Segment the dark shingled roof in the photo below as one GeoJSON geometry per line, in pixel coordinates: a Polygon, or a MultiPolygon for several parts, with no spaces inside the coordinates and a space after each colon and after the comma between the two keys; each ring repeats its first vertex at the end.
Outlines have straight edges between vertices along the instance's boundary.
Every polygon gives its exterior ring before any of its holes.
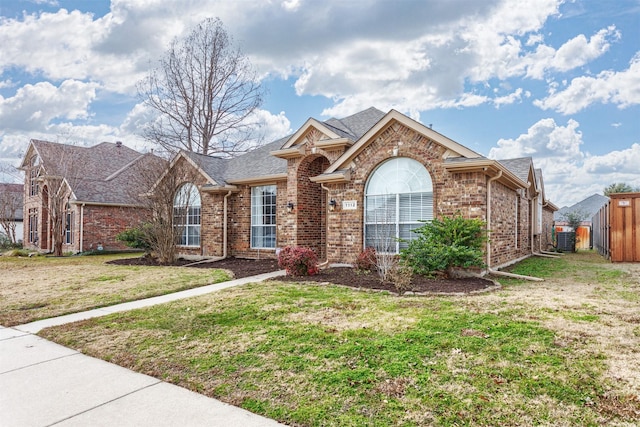
{"type": "Polygon", "coordinates": [[[609,201],[608,197],[598,194],[593,194],[585,199],[569,207],[566,206],[562,208],[554,213],[554,221],[565,221],[564,215],[573,212],[584,214],[586,221],[591,221],[591,219],[600,209],[604,205],[609,201]]]}
{"type": "MultiPolygon", "coordinates": [[[[269,153],[281,149],[291,137],[290,135],[233,158],[222,158],[185,152],[204,172],[221,186],[235,181],[287,173],[287,160],[274,156],[269,153]]],[[[354,141],[361,137],[386,114],[372,107],[368,109],[342,119],[332,118],[322,123],[339,135],[354,141]]]]}
{"type": "Polygon", "coordinates": [[[157,175],[165,161],[152,154],[142,154],[121,144],[105,142],[91,147],[82,147],[37,140],[32,140],[33,145],[41,159],[45,175],[61,176],[65,178],[72,189],[77,201],[92,203],[105,204],[138,205],[142,203],[140,195],[148,191],[149,183],[139,171],[143,170],[148,171],[157,175]]]}
{"type": "Polygon", "coordinates": [[[284,137],[240,156],[230,159],[226,173],[227,182],[228,181],[278,174],[287,173],[287,160],[270,155],[270,152],[279,149],[285,144],[289,137],[284,137]]]}
{"type": "Polygon", "coordinates": [[[499,162],[510,171],[514,174],[521,180],[525,183],[529,182],[528,181],[530,169],[533,161],[531,157],[523,157],[521,158],[510,159],[496,160],[499,162]]]}
{"type": "Polygon", "coordinates": [[[329,119],[323,123],[343,137],[346,137],[354,141],[360,138],[379,121],[385,116],[385,113],[373,107],[367,109],[350,116],[340,119],[333,118],[329,119]]]}

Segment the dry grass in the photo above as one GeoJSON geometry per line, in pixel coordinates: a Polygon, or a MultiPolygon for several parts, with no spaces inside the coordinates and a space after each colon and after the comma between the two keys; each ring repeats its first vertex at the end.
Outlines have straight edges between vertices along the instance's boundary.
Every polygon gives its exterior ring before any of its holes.
{"type": "Polygon", "coordinates": [[[136,255],[128,254],[122,255],[108,255],[58,258],[41,256],[28,258],[8,257],[0,257],[0,324],[4,326],[12,326],[36,320],[168,293],[218,282],[228,279],[228,273],[219,270],[197,269],[188,269],[177,267],[150,267],[109,265],[104,262],[120,257],[131,257],[136,255]]]}
{"type": "Polygon", "coordinates": [[[620,388],[620,393],[640,397],[640,287],[640,264],[610,264],[595,253],[582,252],[577,254],[568,254],[564,256],[571,266],[540,283],[526,283],[507,287],[504,291],[479,297],[477,303],[496,312],[516,310],[521,311],[523,317],[542,321],[543,325],[556,332],[558,345],[567,345],[577,342],[586,344],[584,351],[605,355],[608,368],[606,376],[620,388]]]}
{"type": "Polygon", "coordinates": [[[193,299],[45,330],[42,335],[68,346],[293,425],[553,425],[628,426],[640,424],[640,265],[610,265],[593,253],[568,254],[561,260],[532,260],[532,264],[548,274],[545,283],[504,281],[503,291],[471,296],[439,297],[398,297],[377,293],[356,292],[342,287],[272,282],[235,288],[193,299]]]}

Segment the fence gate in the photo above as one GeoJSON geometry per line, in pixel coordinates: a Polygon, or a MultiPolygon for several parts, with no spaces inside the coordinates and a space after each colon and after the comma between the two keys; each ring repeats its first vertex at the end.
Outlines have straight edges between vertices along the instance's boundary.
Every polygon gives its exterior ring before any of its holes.
{"type": "Polygon", "coordinates": [[[640,261],[640,193],[622,193],[610,195],[610,216],[611,226],[610,230],[611,262],[636,262],[640,261]]]}

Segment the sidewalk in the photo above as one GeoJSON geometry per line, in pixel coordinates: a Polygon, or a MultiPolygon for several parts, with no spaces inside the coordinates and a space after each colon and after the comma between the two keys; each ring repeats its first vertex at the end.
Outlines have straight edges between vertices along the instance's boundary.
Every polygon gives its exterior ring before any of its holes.
{"type": "Polygon", "coordinates": [[[93,358],[33,335],[42,328],[181,299],[201,295],[230,287],[281,275],[283,272],[274,272],[147,299],[31,323],[10,328],[0,327],[0,425],[4,427],[41,426],[210,426],[282,426],[277,422],[148,376],[140,374],[101,360],[93,358]]]}

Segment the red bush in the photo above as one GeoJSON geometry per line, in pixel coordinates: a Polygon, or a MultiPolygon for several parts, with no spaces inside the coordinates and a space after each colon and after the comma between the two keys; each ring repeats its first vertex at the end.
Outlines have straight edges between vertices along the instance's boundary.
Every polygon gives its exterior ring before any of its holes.
{"type": "Polygon", "coordinates": [[[376,251],[374,247],[368,247],[360,253],[356,260],[354,266],[357,270],[364,271],[375,271],[377,267],[377,256],[376,251]]]}
{"type": "Polygon", "coordinates": [[[314,251],[308,248],[287,246],[281,250],[278,256],[278,265],[286,270],[287,275],[296,276],[309,276],[318,274],[319,270],[318,265],[318,258],[314,251]]]}

